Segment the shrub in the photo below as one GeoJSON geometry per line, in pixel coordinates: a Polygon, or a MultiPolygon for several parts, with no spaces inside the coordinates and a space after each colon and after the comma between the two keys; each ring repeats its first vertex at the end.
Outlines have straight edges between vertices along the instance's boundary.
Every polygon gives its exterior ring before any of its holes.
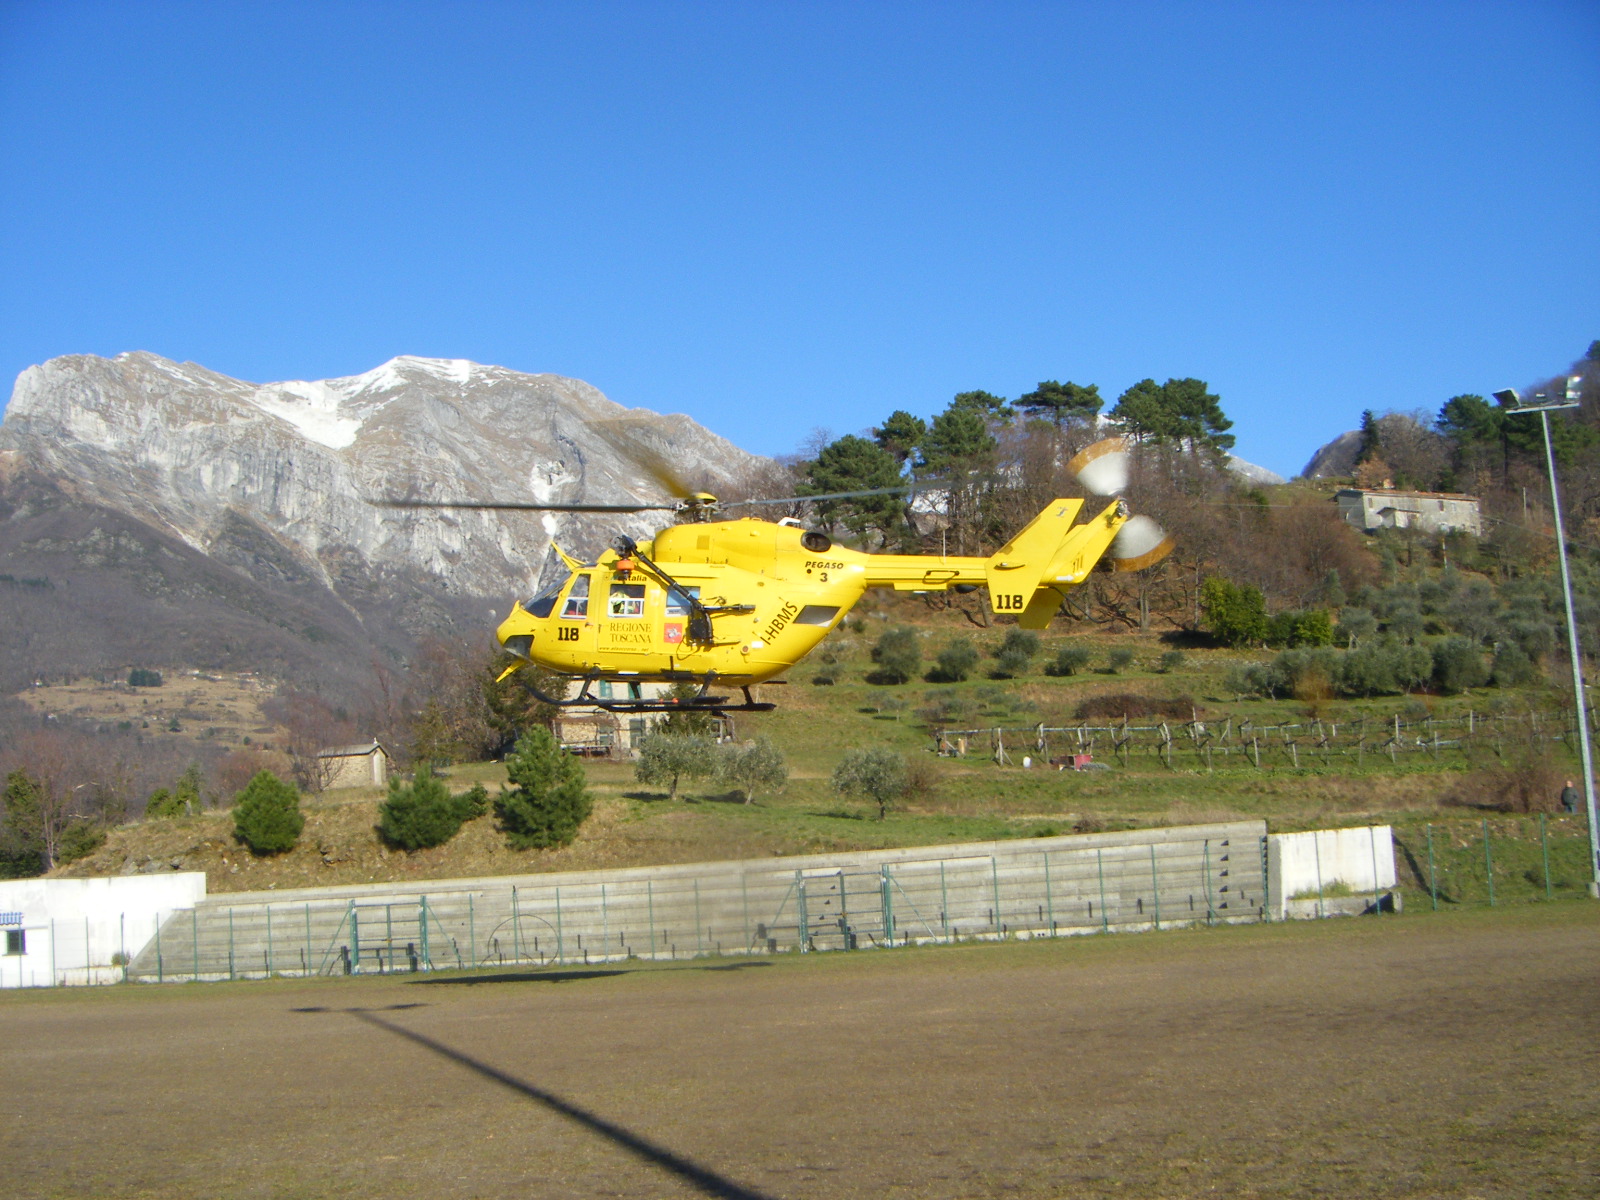
{"type": "Polygon", "coordinates": [[[56,858],[58,864],[70,863],[91,854],[106,841],[106,832],[99,824],[80,817],[67,823],[59,835],[56,858]]]}
{"type": "Polygon", "coordinates": [[[953,689],[939,689],[928,692],[925,706],[917,710],[917,716],[930,726],[941,727],[958,726],[976,718],[977,712],[975,699],[953,689]]]}
{"type": "Polygon", "coordinates": [[[1368,609],[1357,607],[1348,607],[1340,613],[1339,630],[1345,641],[1346,646],[1351,648],[1371,637],[1377,630],[1377,620],[1368,609]]]}
{"type": "Polygon", "coordinates": [[[132,668],[128,674],[127,682],[130,687],[158,687],[163,685],[163,678],[159,671],[143,668],[132,668]]]}
{"type": "Polygon", "coordinates": [[[878,805],[878,820],[884,820],[889,804],[904,795],[908,784],[906,762],[902,754],[884,747],[850,750],[836,767],[831,779],[832,788],[842,794],[867,797],[878,805]]]}
{"type": "Polygon", "coordinates": [[[1278,614],[1269,620],[1266,639],[1269,645],[1294,648],[1327,646],[1333,643],[1333,626],[1328,613],[1321,610],[1303,611],[1288,611],[1278,614]]]}
{"type": "Polygon", "coordinates": [[[178,815],[196,815],[203,809],[201,790],[204,780],[203,773],[198,763],[191,763],[180,777],[173,791],[172,800],[182,808],[178,815]]]}
{"type": "Polygon", "coordinates": [[[579,762],[561,748],[549,730],[539,727],[528,730],[518,741],[512,754],[506,760],[507,771],[512,787],[502,790],[494,802],[495,813],[513,849],[550,848],[570,844],[593,807],[579,762]]]}
{"type": "Polygon", "coordinates": [[[185,808],[182,800],[178,799],[167,788],[157,788],[149,797],[146,804],[145,815],[147,819],[170,819],[185,815],[185,808]]]}
{"type": "Polygon", "coordinates": [[[939,682],[960,682],[968,679],[979,661],[978,651],[968,638],[955,638],[940,651],[931,678],[935,677],[939,682]]]}
{"type": "Polygon", "coordinates": [[[1268,627],[1264,598],[1258,589],[1249,585],[1239,585],[1220,577],[1210,577],[1202,583],[1201,602],[1208,628],[1225,645],[1237,647],[1261,642],[1267,637],[1268,627]]]}
{"type": "Polygon", "coordinates": [[[914,629],[902,627],[890,630],[881,635],[871,652],[872,660],[879,667],[876,673],[877,681],[887,683],[906,683],[918,673],[921,660],[921,650],[917,633],[914,629]]]}
{"type": "Polygon", "coordinates": [[[435,778],[428,764],[421,764],[409,786],[398,778],[390,779],[388,796],[380,808],[379,834],[388,844],[410,851],[441,845],[449,841],[466,821],[482,815],[487,810],[487,793],[480,785],[459,796],[452,796],[445,784],[435,778]]]}
{"type": "Polygon", "coordinates": [[[1158,668],[1161,673],[1170,673],[1181,669],[1186,663],[1186,656],[1182,651],[1174,649],[1163,653],[1160,658],[1158,668]]]}
{"type": "Polygon", "coordinates": [[[1224,677],[1224,688],[1239,698],[1256,697],[1267,698],[1276,692],[1276,677],[1270,664],[1248,663],[1231,667],[1224,677]]]}
{"type": "Polygon", "coordinates": [[[669,798],[675,800],[681,778],[703,779],[717,772],[718,763],[715,744],[706,737],[677,735],[659,730],[645,737],[639,745],[639,756],[634,767],[637,781],[650,785],[669,784],[669,798]]]}
{"type": "Polygon", "coordinates": [[[1396,675],[1396,648],[1390,641],[1373,641],[1357,647],[1346,654],[1341,664],[1338,680],[1339,690],[1345,694],[1368,697],[1384,693],[1391,693],[1401,690],[1396,675]]]}
{"type": "Polygon", "coordinates": [[[1039,649],[1039,639],[1036,633],[1013,627],[1008,633],[996,652],[997,666],[994,673],[996,677],[1013,678],[1025,673],[1039,649]]]}
{"type": "Polygon", "coordinates": [[[300,795],[293,786],[281,780],[269,771],[263,770],[257,774],[235,798],[234,806],[235,826],[234,836],[258,856],[285,852],[293,847],[303,828],[305,819],[299,808],[300,795]]]}
{"type": "Polygon", "coordinates": [[[1498,687],[1517,687],[1533,683],[1539,678],[1540,668],[1528,655],[1517,641],[1509,640],[1501,644],[1493,660],[1492,669],[1492,682],[1498,687]]]}
{"type": "Polygon", "coordinates": [[[1107,657],[1108,670],[1114,674],[1119,674],[1132,665],[1135,657],[1134,649],[1127,647],[1118,647],[1109,651],[1107,657]]]}
{"type": "Polygon", "coordinates": [[[718,775],[743,794],[746,805],[752,802],[758,789],[773,792],[781,791],[787,784],[788,772],[784,755],[763,735],[746,746],[731,746],[724,749],[718,767],[718,775]]]}
{"type": "Polygon", "coordinates": [[[1456,636],[1444,639],[1434,645],[1432,652],[1432,679],[1442,692],[1450,694],[1481,686],[1487,681],[1488,673],[1482,654],[1475,643],[1468,638],[1456,636]]]}
{"type": "Polygon", "coordinates": [[[1044,668],[1047,675],[1056,676],[1070,676],[1076,674],[1087,666],[1093,653],[1088,647],[1079,645],[1067,645],[1059,648],[1053,662],[1044,668]]]}

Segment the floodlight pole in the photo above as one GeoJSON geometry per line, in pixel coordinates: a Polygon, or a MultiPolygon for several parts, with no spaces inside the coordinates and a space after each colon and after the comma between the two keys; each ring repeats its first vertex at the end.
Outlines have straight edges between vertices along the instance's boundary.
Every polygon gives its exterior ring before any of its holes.
{"type": "Polygon", "coordinates": [[[1507,407],[1508,414],[1536,412],[1540,414],[1555,524],[1575,700],[1587,813],[1591,879],[1589,889],[1591,895],[1600,898],[1600,830],[1597,826],[1597,806],[1588,715],[1564,534],[1548,415],[1549,411],[1578,408],[1579,402],[1575,393],[1577,379],[1568,380],[1567,397],[1564,401],[1552,401],[1542,393],[1536,394],[1531,403],[1524,403],[1514,391],[1496,393],[1496,400],[1515,402],[1507,407]]]}

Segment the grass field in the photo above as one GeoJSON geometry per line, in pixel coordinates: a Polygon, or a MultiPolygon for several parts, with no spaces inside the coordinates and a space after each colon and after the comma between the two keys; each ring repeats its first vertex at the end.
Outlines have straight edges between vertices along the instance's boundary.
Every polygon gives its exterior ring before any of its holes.
{"type": "Polygon", "coordinates": [[[1393,917],[1033,942],[556,972],[89,989],[0,995],[7,1036],[0,1076],[7,1120],[5,1194],[20,1197],[1202,1197],[1590,1197],[1600,1188],[1600,907],[1578,902],[1393,917]]]}

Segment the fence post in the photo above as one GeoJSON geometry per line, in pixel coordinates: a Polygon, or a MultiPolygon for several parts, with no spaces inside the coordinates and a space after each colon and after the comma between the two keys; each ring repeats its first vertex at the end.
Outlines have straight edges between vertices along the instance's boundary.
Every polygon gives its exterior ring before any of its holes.
{"type": "Polygon", "coordinates": [[[473,893],[468,892],[469,908],[469,960],[472,964],[472,968],[476,970],[480,964],[476,952],[475,927],[475,905],[473,893]]]}
{"type": "Polygon", "coordinates": [[[1153,841],[1149,846],[1152,875],[1154,930],[1160,932],[1159,879],[1155,846],[1153,841]]]}
{"type": "Polygon", "coordinates": [[[428,920],[427,897],[425,893],[419,896],[419,907],[420,923],[419,938],[422,962],[431,970],[431,958],[428,920]]]}
{"type": "MultiPolygon", "coordinates": [[[[164,981],[164,966],[161,945],[161,920],[157,911],[154,918],[155,924],[155,942],[157,958],[157,970],[158,984],[164,981]]],[[[53,975],[53,960],[52,962],[52,977],[53,975]]]]}
{"type": "MultiPolygon", "coordinates": [[[[1054,919],[1051,877],[1049,863],[1049,851],[1043,851],[1046,892],[1046,906],[1048,926],[1051,936],[1056,936],[1056,924],[1054,919]]],[[[941,862],[941,871],[944,866],[941,862]]]]}
{"type": "Polygon", "coordinates": [[[1539,813],[1544,879],[1546,899],[1551,899],[1552,895],[1546,823],[1545,813],[1539,813]]]}
{"type": "Polygon", "coordinates": [[[1438,900],[1433,841],[1431,824],[1427,824],[1426,828],[1427,836],[1429,871],[1429,881],[1432,904],[1432,910],[1436,912],[1438,908],[1438,900]]]}
{"type": "Polygon", "coordinates": [[[1373,875],[1373,896],[1374,914],[1381,916],[1382,912],[1379,894],[1378,871],[1375,846],[1375,827],[1369,825],[1369,845],[1373,875]]]}
{"type": "Polygon", "coordinates": [[[521,962],[522,956],[520,938],[520,926],[518,892],[516,885],[512,885],[512,899],[513,951],[514,961],[521,962]]]}
{"type": "Polygon", "coordinates": [[[940,863],[941,902],[941,920],[946,943],[950,943],[950,927],[948,909],[948,902],[946,878],[946,862],[941,858],[940,863]]]}
{"type": "Polygon", "coordinates": [[[235,977],[235,951],[234,928],[234,910],[231,906],[228,910],[228,929],[229,935],[228,956],[229,978],[231,982],[235,977]]]}
{"type": "Polygon", "coordinates": [[[998,882],[997,856],[991,855],[992,886],[994,905],[994,924],[997,937],[1003,937],[1003,929],[998,882]]]}
{"type": "Polygon", "coordinates": [[[747,952],[753,945],[751,938],[749,915],[748,884],[747,874],[741,870],[741,886],[743,921],[744,942],[747,952]]]}
{"type": "Polygon", "coordinates": [[[351,929],[351,943],[353,954],[353,967],[354,973],[360,973],[361,967],[361,946],[359,926],[359,914],[353,899],[349,904],[349,910],[351,929]]]}
{"type": "Polygon", "coordinates": [[[557,939],[557,950],[556,963],[558,967],[564,962],[564,947],[563,926],[560,887],[556,886],[555,891],[556,925],[557,939]]]}
{"type": "Polygon", "coordinates": [[[1486,816],[1483,820],[1483,829],[1486,869],[1486,877],[1489,902],[1490,906],[1495,906],[1495,899],[1492,875],[1492,855],[1489,831],[1486,816]]]}
{"type": "Polygon", "coordinates": [[[1096,852],[1102,923],[1102,933],[1109,933],[1109,928],[1106,907],[1104,871],[1103,866],[1103,851],[1097,847],[1096,852]]]}
{"type": "Polygon", "coordinates": [[[1313,840],[1317,881],[1318,901],[1318,918],[1322,919],[1325,915],[1324,907],[1323,880],[1320,862],[1320,831],[1313,831],[1313,840]]]}
{"type": "Polygon", "coordinates": [[[56,960],[55,920],[51,918],[49,922],[49,937],[51,972],[51,987],[57,986],[58,982],[56,960]]]}
{"type": "Polygon", "coordinates": [[[647,879],[647,895],[648,917],[650,929],[650,949],[652,962],[656,957],[656,932],[653,905],[653,882],[647,879]]]}
{"type": "Polygon", "coordinates": [[[882,902],[885,932],[889,946],[892,948],[894,944],[895,930],[892,895],[893,882],[889,865],[885,864],[881,867],[882,879],[882,902]]]}
{"type": "Polygon", "coordinates": [[[694,902],[696,937],[696,956],[698,957],[703,951],[700,894],[699,881],[697,876],[693,881],[694,889],[694,902]]]}
{"type": "Polygon", "coordinates": [[[199,977],[198,931],[197,908],[191,908],[192,976],[193,980],[198,981],[199,977]]]}
{"type": "Polygon", "coordinates": [[[1203,869],[1205,894],[1207,905],[1207,919],[1208,925],[1212,924],[1214,919],[1209,856],[1209,843],[1210,839],[1206,839],[1203,844],[1203,869]]]}
{"type": "Polygon", "coordinates": [[[271,979],[272,971],[273,937],[271,907],[269,903],[266,907],[266,932],[267,940],[266,963],[266,976],[271,979]]]}

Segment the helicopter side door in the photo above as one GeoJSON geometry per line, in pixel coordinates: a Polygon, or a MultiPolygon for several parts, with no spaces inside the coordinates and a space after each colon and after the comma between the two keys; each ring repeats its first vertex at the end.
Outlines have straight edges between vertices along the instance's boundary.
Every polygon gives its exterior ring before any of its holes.
{"type": "Polygon", "coordinates": [[[619,659],[624,670],[643,670],[642,658],[654,654],[659,642],[660,611],[661,601],[659,586],[635,578],[631,580],[613,579],[606,583],[604,596],[590,601],[591,614],[599,604],[597,634],[597,652],[607,659],[619,659]]]}

